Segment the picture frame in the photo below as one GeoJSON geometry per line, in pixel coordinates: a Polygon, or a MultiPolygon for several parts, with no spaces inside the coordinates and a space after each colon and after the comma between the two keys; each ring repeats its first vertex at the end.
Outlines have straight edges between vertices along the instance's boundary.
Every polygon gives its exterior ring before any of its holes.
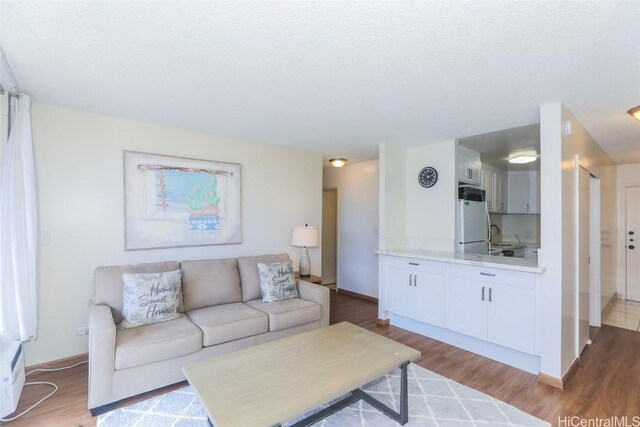
{"type": "Polygon", "coordinates": [[[123,151],[125,239],[125,251],[217,245],[242,244],[242,164],[132,151],[123,151]]]}

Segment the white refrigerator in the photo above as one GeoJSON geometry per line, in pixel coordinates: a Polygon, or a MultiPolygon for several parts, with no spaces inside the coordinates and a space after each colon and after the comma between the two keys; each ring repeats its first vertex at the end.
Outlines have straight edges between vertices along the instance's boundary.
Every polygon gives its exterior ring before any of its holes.
{"type": "Polygon", "coordinates": [[[484,191],[473,187],[461,187],[459,190],[458,205],[459,212],[458,218],[459,222],[458,227],[458,252],[482,254],[488,254],[489,248],[489,220],[484,191]]]}

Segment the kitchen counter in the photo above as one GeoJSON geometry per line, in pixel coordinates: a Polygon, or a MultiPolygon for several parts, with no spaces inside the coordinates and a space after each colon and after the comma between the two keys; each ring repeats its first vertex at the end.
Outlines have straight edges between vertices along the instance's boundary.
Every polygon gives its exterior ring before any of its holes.
{"type": "Polygon", "coordinates": [[[539,266],[535,260],[520,258],[506,257],[463,253],[459,253],[401,248],[403,249],[383,250],[377,250],[376,253],[382,255],[405,257],[450,263],[476,266],[541,274],[544,272],[544,268],[539,266]]]}

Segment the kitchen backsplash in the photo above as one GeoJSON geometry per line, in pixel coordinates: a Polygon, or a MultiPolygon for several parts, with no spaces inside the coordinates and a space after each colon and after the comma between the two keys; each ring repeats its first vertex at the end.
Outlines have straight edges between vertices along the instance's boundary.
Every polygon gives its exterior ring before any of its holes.
{"type": "Polygon", "coordinates": [[[490,214],[491,222],[501,228],[502,232],[502,240],[506,242],[517,242],[519,240],[523,243],[537,247],[540,247],[540,215],[512,214],[490,214]]]}

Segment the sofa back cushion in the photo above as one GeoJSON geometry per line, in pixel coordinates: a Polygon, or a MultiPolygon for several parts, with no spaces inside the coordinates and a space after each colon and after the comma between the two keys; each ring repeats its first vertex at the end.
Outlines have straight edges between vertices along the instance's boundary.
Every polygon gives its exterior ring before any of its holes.
{"type": "Polygon", "coordinates": [[[245,302],[255,299],[261,299],[262,297],[260,282],[257,264],[260,263],[270,263],[290,261],[290,256],[286,253],[281,253],[283,254],[258,256],[252,257],[242,257],[238,258],[238,268],[240,275],[242,290],[242,301],[245,302]]]}
{"type": "Polygon", "coordinates": [[[183,261],[180,265],[183,273],[182,280],[183,303],[185,312],[201,308],[223,304],[240,302],[242,298],[237,258],[229,259],[190,261],[183,261]]]}
{"type": "MultiPolygon", "coordinates": [[[[173,271],[179,269],[179,263],[172,261],[167,262],[151,263],[133,265],[115,266],[98,267],[94,274],[94,285],[92,298],[93,304],[102,304],[110,306],[116,324],[119,324],[122,320],[123,290],[123,274],[126,273],[134,274],[139,273],[159,273],[173,271]]],[[[182,303],[177,310],[182,312],[182,303]]]]}

